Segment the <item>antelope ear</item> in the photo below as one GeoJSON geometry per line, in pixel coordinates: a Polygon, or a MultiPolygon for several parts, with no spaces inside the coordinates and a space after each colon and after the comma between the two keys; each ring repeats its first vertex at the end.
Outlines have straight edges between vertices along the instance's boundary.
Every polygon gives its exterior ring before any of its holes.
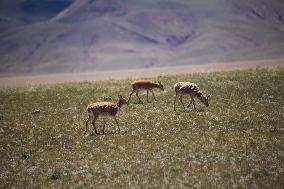
{"type": "Polygon", "coordinates": [[[161,81],[158,81],[159,84],[161,84],[161,81]]]}
{"type": "Polygon", "coordinates": [[[118,96],[120,99],[123,98],[122,95],[118,95],[118,96]]]}

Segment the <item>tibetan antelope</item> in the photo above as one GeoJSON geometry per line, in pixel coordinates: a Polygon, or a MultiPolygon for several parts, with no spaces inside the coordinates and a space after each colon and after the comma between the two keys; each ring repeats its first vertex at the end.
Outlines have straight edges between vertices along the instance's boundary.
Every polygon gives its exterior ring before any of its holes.
{"type": "MultiPolygon", "coordinates": [[[[125,104],[127,105],[128,104],[126,100],[120,95],[119,94],[119,98],[117,102],[98,102],[90,104],[87,108],[88,118],[86,122],[86,127],[85,134],[87,133],[88,129],[88,125],[91,120],[92,122],[92,124],[96,134],[99,134],[96,128],[95,123],[99,116],[109,116],[113,117],[117,125],[119,132],[120,130],[120,128],[118,122],[116,118],[116,115],[119,109],[125,104]]],[[[104,123],[103,130],[104,135],[105,133],[105,125],[104,123]]]]}
{"type": "Polygon", "coordinates": [[[128,102],[129,104],[132,95],[136,92],[136,95],[140,102],[141,103],[143,103],[139,96],[138,97],[139,90],[146,90],[147,92],[147,102],[149,102],[148,95],[149,97],[149,92],[150,90],[152,94],[155,101],[157,101],[157,100],[154,94],[153,89],[156,88],[160,89],[160,90],[164,91],[164,87],[159,80],[158,83],[152,82],[154,81],[146,80],[137,80],[139,81],[134,81],[131,85],[133,89],[129,97],[128,102]]]}
{"type": "Polygon", "coordinates": [[[199,111],[196,109],[194,97],[196,97],[207,107],[209,106],[209,102],[208,102],[210,95],[209,95],[206,97],[196,84],[188,82],[179,82],[174,85],[175,93],[176,93],[174,101],[174,112],[175,110],[175,106],[176,100],[179,96],[179,99],[185,111],[185,107],[184,104],[182,100],[182,96],[184,95],[188,95],[191,97],[191,101],[190,102],[187,106],[187,108],[190,107],[191,104],[193,104],[195,111],[199,111]]]}

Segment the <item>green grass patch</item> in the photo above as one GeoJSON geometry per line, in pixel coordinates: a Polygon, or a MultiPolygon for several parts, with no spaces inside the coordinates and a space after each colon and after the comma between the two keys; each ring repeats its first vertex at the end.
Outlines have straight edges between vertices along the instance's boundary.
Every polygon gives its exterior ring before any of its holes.
{"type": "Polygon", "coordinates": [[[31,158],[32,156],[32,152],[28,152],[24,151],[21,153],[22,158],[27,159],[31,158]]]}
{"type": "MultiPolygon", "coordinates": [[[[144,104],[137,104],[138,100],[133,94],[130,105],[121,109],[117,117],[121,129],[121,133],[116,133],[116,125],[113,119],[98,119],[97,126],[100,132],[105,122],[108,135],[95,135],[91,125],[88,135],[84,136],[85,122],[87,118],[86,108],[89,103],[99,101],[115,100],[119,94],[127,98],[132,90],[130,85],[133,80],[114,80],[94,82],[71,83],[54,85],[11,88],[0,88],[0,151],[1,157],[0,168],[0,188],[184,188],[281,188],[284,184],[284,117],[284,69],[260,69],[244,71],[209,73],[158,77],[165,87],[164,92],[154,90],[158,101],[154,101],[151,96],[151,103],[146,103],[146,92],[140,94],[144,104]],[[191,107],[187,111],[183,111],[181,104],[177,101],[177,112],[173,111],[174,90],[173,85],[179,81],[189,81],[197,83],[202,91],[211,95],[210,107],[206,108],[199,102],[196,107],[204,110],[196,113],[191,107]]],[[[189,102],[190,98],[185,98],[184,102],[189,102]]]]}
{"type": "Polygon", "coordinates": [[[85,182],[84,182],[76,189],[89,189],[89,185],[85,182]]]}
{"type": "Polygon", "coordinates": [[[49,177],[50,179],[55,180],[60,179],[61,175],[61,172],[59,170],[55,169],[55,171],[54,169],[49,177]]]}

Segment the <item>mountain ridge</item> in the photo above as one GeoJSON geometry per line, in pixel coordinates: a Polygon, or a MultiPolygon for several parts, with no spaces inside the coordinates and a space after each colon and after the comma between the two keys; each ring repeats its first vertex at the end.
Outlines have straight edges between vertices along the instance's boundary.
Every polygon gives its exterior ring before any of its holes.
{"type": "MultiPolygon", "coordinates": [[[[48,5],[53,6],[53,10],[60,10],[55,13],[51,11],[40,19],[31,21],[26,23],[16,17],[8,17],[22,24],[7,27],[0,31],[0,62],[0,73],[45,73],[78,72],[94,70],[126,69],[169,66],[207,63],[211,62],[269,58],[282,58],[284,47],[284,3],[279,0],[267,2],[263,0],[240,1],[226,0],[218,0],[213,2],[209,0],[194,1],[190,0],[177,0],[138,1],[122,0],[118,1],[110,0],[82,0],[78,1],[60,0],[65,7],[56,8],[53,0],[43,0],[48,5]]],[[[24,0],[24,2],[32,4],[32,0],[24,0]]],[[[29,13],[19,13],[19,15],[26,15],[29,13]]],[[[1,18],[8,15],[0,14],[1,18]]]]}

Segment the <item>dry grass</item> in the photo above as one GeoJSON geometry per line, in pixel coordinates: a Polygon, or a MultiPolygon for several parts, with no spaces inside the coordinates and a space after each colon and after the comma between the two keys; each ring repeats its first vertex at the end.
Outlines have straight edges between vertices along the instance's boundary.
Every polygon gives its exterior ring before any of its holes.
{"type": "MultiPolygon", "coordinates": [[[[94,82],[18,88],[1,88],[0,93],[1,102],[0,107],[0,152],[1,156],[0,183],[0,188],[138,188],[281,188],[284,184],[284,117],[284,69],[257,69],[257,70],[171,76],[159,78],[165,86],[166,92],[156,92],[158,102],[131,105],[122,109],[119,113],[118,118],[122,131],[115,135],[116,126],[113,120],[107,120],[107,135],[92,135],[84,136],[83,132],[86,116],[85,108],[91,102],[110,96],[115,98],[118,93],[127,97],[131,91],[130,80],[94,82]],[[191,109],[184,113],[179,103],[177,112],[173,112],[173,84],[178,81],[190,81],[198,83],[201,89],[212,95],[210,107],[201,112],[196,112],[191,109]],[[32,114],[34,109],[41,109],[40,114],[32,114]]],[[[101,127],[104,121],[100,118],[97,124],[101,127]]],[[[133,97],[132,102],[137,98],[133,97]]]]}

